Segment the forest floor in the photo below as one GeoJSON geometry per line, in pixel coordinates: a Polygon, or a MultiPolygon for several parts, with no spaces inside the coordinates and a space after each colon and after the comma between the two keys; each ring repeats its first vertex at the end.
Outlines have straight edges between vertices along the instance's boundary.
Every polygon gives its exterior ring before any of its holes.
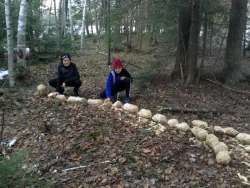
{"type": "MultiPolygon", "coordinates": [[[[40,98],[34,95],[37,84],[46,83],[53,75],[56,70],[57,61],[49,64],[41,64],[31,67],[32,77],[32,86],[13,90],[5,93],[9,109],[5,118],[5,138],[17,137],[17,142],[14,147],[14,151],[23,150],[28,151],[28,163],[31,169],[37,172],[42,179],[49,180],[56,187],[190,187],[244,187],[239,178],[238,173],[250,178],[250,169],[246,164],[250,164],[250,158],[233,138],[220,135],[220,139],[228,145],[231,153],[232,160],[228,166],[223,166],[216,164],[215,157],[212,151],[201,143],[194,139],[191,133],[182,133],[170,128],[160,135],[153,134],[148,125],[138,121],[135,117],[125,113],[121,113],[110,110],[105,111],[87,106],[54,103],[46,98],[40,98]],[[75,170],[63,171],[68,168],[80,166],[86,166],[75,170]]],[[[123,59],[127,62],[126,67],[134,77],[134,82],[132,86],[132,103],[136,104],[141,108],[151,109],[153,113],[162,113],[169,118],[177,118],[180,122],[185,121],[190,124],[193,119],[200,119],[208,122],[210,126],[220,125],[224,127],[228,126],[235,127],[238,131],[250,133],[250,94],[234,92],[207,81],[201,81],[200,85],[185,87],[178,81],[171,82],[169,75],[173,66],[173,57],[162,57],[163,51],[158,49],[153,52],[122,53],[123,59]]],[[[97,98],[100,92],[104,88],[105,80],[109,70],[106,64],[106,56],[96,53],[96,49],[89,49],[84,56],[74,56],[72,61],[77,64],[83,82],[80,95],[86,98],[97,98]]],[[[250,91],[250,84],[242,83],[237,86],[237,90],[250,91]]],[[[209,60],[206,70],[213,70],[213,60],[209,60]]]]}

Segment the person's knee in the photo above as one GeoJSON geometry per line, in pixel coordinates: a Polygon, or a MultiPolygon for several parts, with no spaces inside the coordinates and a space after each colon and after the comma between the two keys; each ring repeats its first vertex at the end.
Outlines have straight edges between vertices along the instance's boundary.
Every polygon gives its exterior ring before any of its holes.
{"type": "Polygon", "coordinates": [[[130,85],[130,79],[126,79],[123,81],[125,85],[130,85]]]}
{"type": "Polygon", "coordinates": [[[49,79],[49,85],[53,87],[56,87],[57,84],[55,79],[51,79],[50,81],[49,79]]]}
{"type": "Polygon", "coordinates": [[[71,87],[80,87],[82,83],[80,80],[73,80],[75,81],[66,82],[66,86],[71,87]]]}
{"type": "Polygon", "coordinates": [[[75,82],[76,86],[80,87],[82,84],[81,80],[78,80],[75,82]]]}

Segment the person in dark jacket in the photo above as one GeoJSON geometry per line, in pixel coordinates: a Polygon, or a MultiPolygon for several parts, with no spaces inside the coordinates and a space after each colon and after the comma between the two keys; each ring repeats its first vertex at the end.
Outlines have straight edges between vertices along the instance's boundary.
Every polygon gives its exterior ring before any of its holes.
{"type": "Polygon", "coordinates": [[[61,56],[61,61],[59,65],[58,66],[58,77],[49,81],[49,85],[57,89],[55,90],[61,94],[65,93],[64,92],[64,87],[66,86],[70,87],[74,87],[74,94],[75,96],[79,96],[79,89],[81,85],[80,76],[77,68],[75,64],[71,62],[71,58],[70,54],[66,53],[61,56]]]}
{"type": "Polygon", "coordinates": [[[104,91],[100,94],[101,98],[107,98],[114,102],[117,100],[117,96],[118,92],[124,91],[124,89],[126,93],[126,97],[124,102],[126,103],[130,102],[130,84],[132,80],[132,78],[130,74],[124,67],[120,59],[121,58],[115,58],[112,63],[112,69],[109,74],[106,83],[106,87],[104,91]]]}

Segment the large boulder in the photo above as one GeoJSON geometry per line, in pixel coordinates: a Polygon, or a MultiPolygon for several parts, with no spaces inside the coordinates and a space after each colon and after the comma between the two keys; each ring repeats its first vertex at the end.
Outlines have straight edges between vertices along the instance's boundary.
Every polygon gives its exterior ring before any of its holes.
{"type": "Polygon", "coordinates": [[[138,113],[139,109],[138,106],[128,103],[127,103],[123,105],[123,109],[128,112],[131,113],[138,113]]]}
{"type": "Polygon", "coordinates": [[[87,100],[84,98],[80,97],[70,96],[67,100],[68,103],[85,104],[87,104],[87,100]]]}
{"type": "Polygon", "coordinates": [[[230,163],[231,159],[230,155],[228,151],[219,151],[221,152],[217,153],[216,158],[216,162],[219,164],[226,165],[230,163]]]}
{"type": "Polygon", "coordinates": [[[208,134],[209,133],[205,130],[199,127],[196,126],[192,128],[191,131],[196,138],[202,141],[205,141],[208,134]]]}
{"type": "Polygon", "coordinates": [[[238,135],[240,133],[238,131],[231,127],[227,127],[225,128],[224,129],[224,133],[230,136],[234,137],[238,135]]]}
{"type": "Polygon", "coordinates": [[[213,134],[208,134],[206,138],[206,143],[209,147],[213,148],[215,145],[219,143],[219,141],[218,137],[213,134]]]}
{"type": "Polygon", "coordinates": [[[144,118],[148,119],[152,118],[152,112],[149,110],[145,109],[142,109],[138,112],[138,116],[144,118]]]}
{"type": "Polygon", "coordinates": [[[190,130],[190,126],[185,122],[181,122],[183,123],[176,124],[176,127],[178,130],[186,132],[186,131],[190,130]]]}
{"type": "Polygon", "coordinates": [[[175,126],[179,123],[177,119],[169,119],[167,123],[170,127],[177,127],[175,126]]]}
{"type": "Polygon", "coordinates": [[[203,129],[208,129],[209,127],[208,128],[208,123],[204,121],[198,120],[193,120],[192,123],[193,126],[195,126],[199,127],[203,129]]]}
{"type": "Polygon", "coordinates": [[[41,84],[37,86],[37,94],[42,97],[47,95],[47,87],[43,84],[41,84]]]}
{"type": "Polygon", "coordinates": [[[104,101],[100,99],[88,99],[87,103],[92,106],[98,106],[102,105],[104,101]]]}
{"type": "Polygon", "coordinates": [[[250,134],[244,133],[239,133],[236,137],[237,141],[238,140],[243,144],[250,145],[250,134]]]}
{"type": "Polygon", "coordinates": [[[152,120],[158,123],[165,124],[167,124],[167,119],[165,115],[159,114],[155,114],[152,118],[152,120]]]}

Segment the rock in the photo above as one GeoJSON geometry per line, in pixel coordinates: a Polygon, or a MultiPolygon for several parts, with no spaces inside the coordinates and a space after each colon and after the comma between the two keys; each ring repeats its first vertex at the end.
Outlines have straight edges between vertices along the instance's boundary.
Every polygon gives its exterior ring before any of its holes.
{"type": "Polygon", "coordinates": [[[123,164],[127,161],[126,158],[122,157],[118,159],[119,163],[123,164]]]}
{"type": "Polygon", "coordinates": [[[84,98],[72,96],[70,96],[67,100],[67,102],[72,103],[82,103],[87,104],[87,100],[84,98]]]}
{"type": "Polygon", "coordinates": [[[104,101],[100,99],[88,99],[87,103],[90,105],[94,106],[98,106],[102,105],[104,101]]]}
{"type": "Polygon", "coordinates": [[[42,97],[42,96],[46,96],[47,94],[47,87],[43,84],[41,84],[37,86],[37,94],[42,97]]]}
{"type": "Polygon", "coordinates": [[[219,141],[218,137],[213,134],[208,134],[206,138],[206,143],[209,147],[213,148],[215,145],[219,143],[219,141]]]}
{"type": "Polygon", "coordinates": [[[205,130],[196,126],[192,128],[191,131],[197,139],[202,140],[200,141],[205,141],[208,134],[209,133],[205,130]]]}
{"type": "Polygon", "coordinates": [[[150,120],[146,118],[140,117],[138,119],[139,124],[140,123],[145,124],[149,123],[150,120]]]}
{"type": "Polygon", "coordinates": [[[111,100],[107,99],[106,98],[101,106],[105,108],[111,108],[113,104],[111,100]]]}
{"type": "Polygon", "coordinates": [[[237,141],[238,140],[243,144],[250,145],[250,134],[244,133],[239,133],[236,137],[237,141]]]}
{"type": "Polygon", "coordinates": [[[57,94],[56,99],[61,102],[66,102],[67,99],[66,99],[65,95],[58,95],[57,94]]]}
{"type": "Polygon", "coordinates": [[[171,119],[170,120],[169,119],[167,123],[170,127],[174,127],[179,123],[177,119],[171,119]]]}
{"type": "Polygon", "coordinates": [[[139,109],[138,110],[138,106],[128,103],[127,103],[123,105],[123,109],[126,111],[127,111],[131,113],[137,113],[139,109]]]}
{"type": "Polygon", "coordinates": [[[208,128],[208,123],[204,121],[198,120],[193,120],[192,123],[193,126],[195,126],[199,127],[203,129],[208,129],[209,127],[208,128]]]}
{"type": "Polygon", "coordinates": [[[159,114],[155,114],[152,118],[152,120],[158,123],[167,124],[167,119],[165,115],[159,114]]]}
{"type": "Polygon", "coordinates": [[[186,132],[186,131],[190,130],[190,127],[187,123],[183,122],[182,123],[176,124],[176,128],[179,130],[186,132]]]}
{"type": "Polygon", "coordinates": [[[228,147],[227,146],[224,142],[218,142],[217,144],[213,145],[212,150],[213,148],[214,153],[217,154],[222,151],[228,151],[228,147]]]}
{"type": "Polygon", "coordinates": [[[224,133],[230,136],[233,136],[234,137],[238,135],[240,133],[238,131],[231,127],[228,127],[224,128],[224,133]]]}
{"type": "Polygon", "coordinates": [[[139,117],[145,118],[148,119],[152,118],[152,112],[149,110],[145,109],[141,109],[138,113],[139,117]]]}
{"type": "Polygon", "coordinates": [[[111,173],[112,175],[116,175],[119,171],[117,167],[112,167],[111,169],[111,173]]]}
{"type": "Polygon", "coordinates": [[[159,125],[161,126],[157,126],[159,127],[154,130],[156,135],[160,135],[162,133],[166,130],[166,127],[162,125],[159,125]]]}
{"type": "Polygon", "coordinates": [[[217,153],[216,157],[216,161],[219,165],[220,164],[226,165],[230,163],[231,159],[231,158],[228,151],[219,151],[221,152],[217,153]]]}
{"type": "Polygon", "coordinates": [[[246,150],[246,152],[250,153],[250,146],[246,146],[244,149],[246,150]]]}
{"type": "Polygon", "coordinates": [[[48,98],[54,98],[58,95],[60,94],[57,92],[52,92],[48,94],[48,98]]]}
{"type": "Polygon", "coordinates": [[[114,108],[122,108],[123,105],[121,101],[117,101],[111,106],[114,108]]]}
{"type": "Polygon", "coordinates": [[[225,133],[223,128],[219,126],[214,126],[214,131],[215,133],[224,134],[225,133]]]}

